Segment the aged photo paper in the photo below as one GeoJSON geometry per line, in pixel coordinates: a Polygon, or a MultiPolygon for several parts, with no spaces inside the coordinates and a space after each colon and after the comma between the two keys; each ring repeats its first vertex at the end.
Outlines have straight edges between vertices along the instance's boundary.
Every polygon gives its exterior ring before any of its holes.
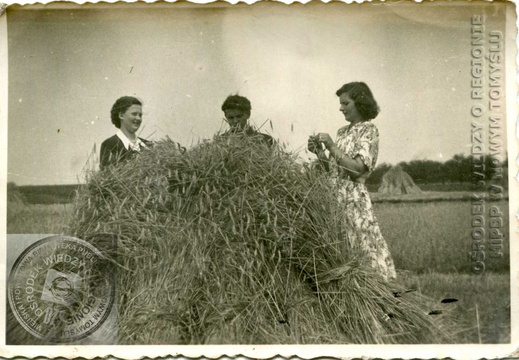
{"type": "Polygon", "coordinates": [[[511,2],[438,1],[434,2],[311,3],[146,3],[78,4],[70,2],[4,6],[0,21],[0,180],[0,357],[104,357],[133,358],[166,356],[201,357],[318,357],[441,358],[470,359],[512,356],[517,350],[517,209],[517,53],[516,6],[511,2]]]}

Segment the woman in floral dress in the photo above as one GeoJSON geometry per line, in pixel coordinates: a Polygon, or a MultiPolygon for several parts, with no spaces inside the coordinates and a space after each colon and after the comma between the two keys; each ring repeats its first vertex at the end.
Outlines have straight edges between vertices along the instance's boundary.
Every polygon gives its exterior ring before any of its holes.
{"type": "Polygon", "coordinates": [[[369,194],[365,186],[365,181],[374,168],[377,160],[378,153],[379,133],[375,125],[370,121],[378,115],[379,109],[370,89],[364,82],[352,82],[342,86],[336,93],[340,100],[340,110],[349,124],[338,130],[336,142],[326,133],[321,133],[308,139],[308,149],[318,156],[321,164],[336,177],[340,193],[340,199],[345,202],[350,231],[348,235],[366,251],[373,267],[387,280],[396,278],[396,274],[393,261],[374,214],[369,194]],[[329,157],[325,151],[324,146],[329,152],[329,157]]]}

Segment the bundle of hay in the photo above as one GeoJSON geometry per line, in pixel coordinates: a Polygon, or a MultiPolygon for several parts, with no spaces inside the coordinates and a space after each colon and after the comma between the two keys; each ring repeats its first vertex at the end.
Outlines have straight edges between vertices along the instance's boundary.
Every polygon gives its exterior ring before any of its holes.
{"type": "Polygon", "coordinates": [[[420,188],[416,185],[410,175],[405,172],[400,165],[393,166],[383,175],[380,187],[379,186],[378,193],[390,195],[420,194],[422,192],[420,188]]]}
{"type": "Polygon", "coordinates": [[[72,227],[74,235],[84,238],[97,233],[113,233],[119,235],[116,259],[118,265],[118,341],[123,344],[294,343],[419,343],[443,341],[444,330],[439,328],[438,319],[427,315],[429,309],[418,295],[396,298],[393,294],[396,284],[390,285],[363,263],[365,255],[345,238],[343,210],[332,185],[326,176],[305,169],[290,155],[258,143],[255,138],[228,136],[201,145],[181,155],[175,142],[163,141],[122,166],[93,174],[78,197],[72,227]]]}

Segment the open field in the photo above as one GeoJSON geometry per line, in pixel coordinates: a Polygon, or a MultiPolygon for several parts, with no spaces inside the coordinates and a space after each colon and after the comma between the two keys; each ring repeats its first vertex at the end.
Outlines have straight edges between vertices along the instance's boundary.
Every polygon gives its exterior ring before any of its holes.
{"type": "MultiPolygon", "coordinates": [[[[509,248],[508,220],[506,219],[503,229],[506,233],[506,240],[503,244],[503,257],[486,260],[487,271],[480,275],[472,274],[469,254],[471,247],[471,203],[467,201],[452,202],[412,203],[375,203],[375,213],[394,258],[400,279],[407,287],[415,289],[437,301],[438,307],[430,310],[439,310],[455,318],[462,330],[453,337],[452,343],[494,343],[510,341],[509,248]],[[451,304],[441,304],[440,299],[455,298],[458,302],[451,304]]],[[[25,205],[12,203],[8,205],[7,226],[8,233],[35,233],[44,234],[60,233],[71,217],[72,205],[25,205]]],[[[490,203],[499,206],[505,211],[508,205],[506,201],[490,203]]]]}
{"type": "Polygon", "coordinates": [[[415,288],[424,295],[437,300],[437,307],[430,310],[439,310],[453,317],[461,330],[453,336],[453,343],[506,343],[510,341],[510,278],[508,273],[486,273],[481,275],[461,274],[454,273],[450,274],[429,273],[425,274],[415,274],[410,273],[401,275],[401,280],[411,288],[415,288]],[[440,304],[441,299],[453,298],[459,302],[448,304],[440,304]]]}
{"type": "MultiPolygon", "coordinates": [[[[374,203],[374,211],[398,269],[408,270],[418,273],[436,272],[443,273],[472,273],[473,264],[470,257],[473,243],[471,236],[471,202],[464,201],[456,202],[408,203],[374,203]]],[[[509,244],[508,201],[499,201],[487,204],[487,214],[491,206],[497,206],[505,213],[502,230],[505,236],[502,246],[503,257],[490,257],[491,253],[487,252],[485,262],[487,271],[509,273],[509,244]]]]}
{"type": "Polygon", "coordinates": [[[72,204],[32,205],[26,205],[19,203],[8,203],[7,210],[7,234],[59,234],[64,232],[62,228],[68,224],[72,210],[72,204]]]}
{"type": "MultiPolygon", "coordinates": [[[[422,203],[431,202],[440,202],[453,201],[457,202],[464,201],[470,201],[474,195],[474,191],[425,191],[419,194],[409,194],[392,196],[378,193],[371,193],[371,198],[373,203],[391,203],[414,202],[422,203]]],[[[485,200],[491,202],[498,201],[504,201],[508,200],[508,191],[504,191],[501,198],[497,199],[487,199],[485,200]]]]}
{"type": "MultiPolygon", "coordinates": [[[[414,202],[449,201],[468,200],[472,197],[473,191],[473,184],[469,182],[426,183],[417,183],[417,185],[423,192],[422,194],[414,195],[389,196],[377,193],[380,183],[372,183],[368,182],[366,185],[371,194],[372,202],[405,202],[409,201],[414,202]]],[[[20,194],[27,204],[43,204],[47,205],[58,204],[64,204],[72,202],[75,196],[77,191],[81,185],[77,184],[69,184],[67,185],[46,185],[8,186],[8,194],[10,197],[14,193],[20,194]]],[[[504,200],[508,198],[508,190],[504,189],[504,200]]]]}
{"type": "Polygon", "coordinates": [[[33,185],[8,187],[8,192],[16,192],[21,194],[27,204],[43,204],[47,205],[58,204],[64,204],[72,202],[80,185],[72,184],[67,185],[33,185]]]}
{"type": "MultiPolygon", "coordinates": [[[[474,186],[472,182],[456,182],[434,183],[430,183],[414,182],[424,193],[431,192],[472,192],[474,186]]],[[[368,189],[371,193],[377,193],[380,186],[380,180],[376,182],[371,182],[370,178],[368,178],[366,185],[368,189]]]]}

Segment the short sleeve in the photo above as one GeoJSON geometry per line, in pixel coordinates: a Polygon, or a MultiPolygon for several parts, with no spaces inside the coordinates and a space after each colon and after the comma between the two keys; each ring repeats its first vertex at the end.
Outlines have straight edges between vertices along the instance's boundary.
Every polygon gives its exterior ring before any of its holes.
{"type": "Polygon", "coordinates": [[[361,160],[367,168],[370,173],[373,170],[376,164],[378,153],[379,135],[378,130],[374,124],[367,122],[363,128],[359,131],[357,139],[356,139],[352,158],[359,156],[361,160]]]}

